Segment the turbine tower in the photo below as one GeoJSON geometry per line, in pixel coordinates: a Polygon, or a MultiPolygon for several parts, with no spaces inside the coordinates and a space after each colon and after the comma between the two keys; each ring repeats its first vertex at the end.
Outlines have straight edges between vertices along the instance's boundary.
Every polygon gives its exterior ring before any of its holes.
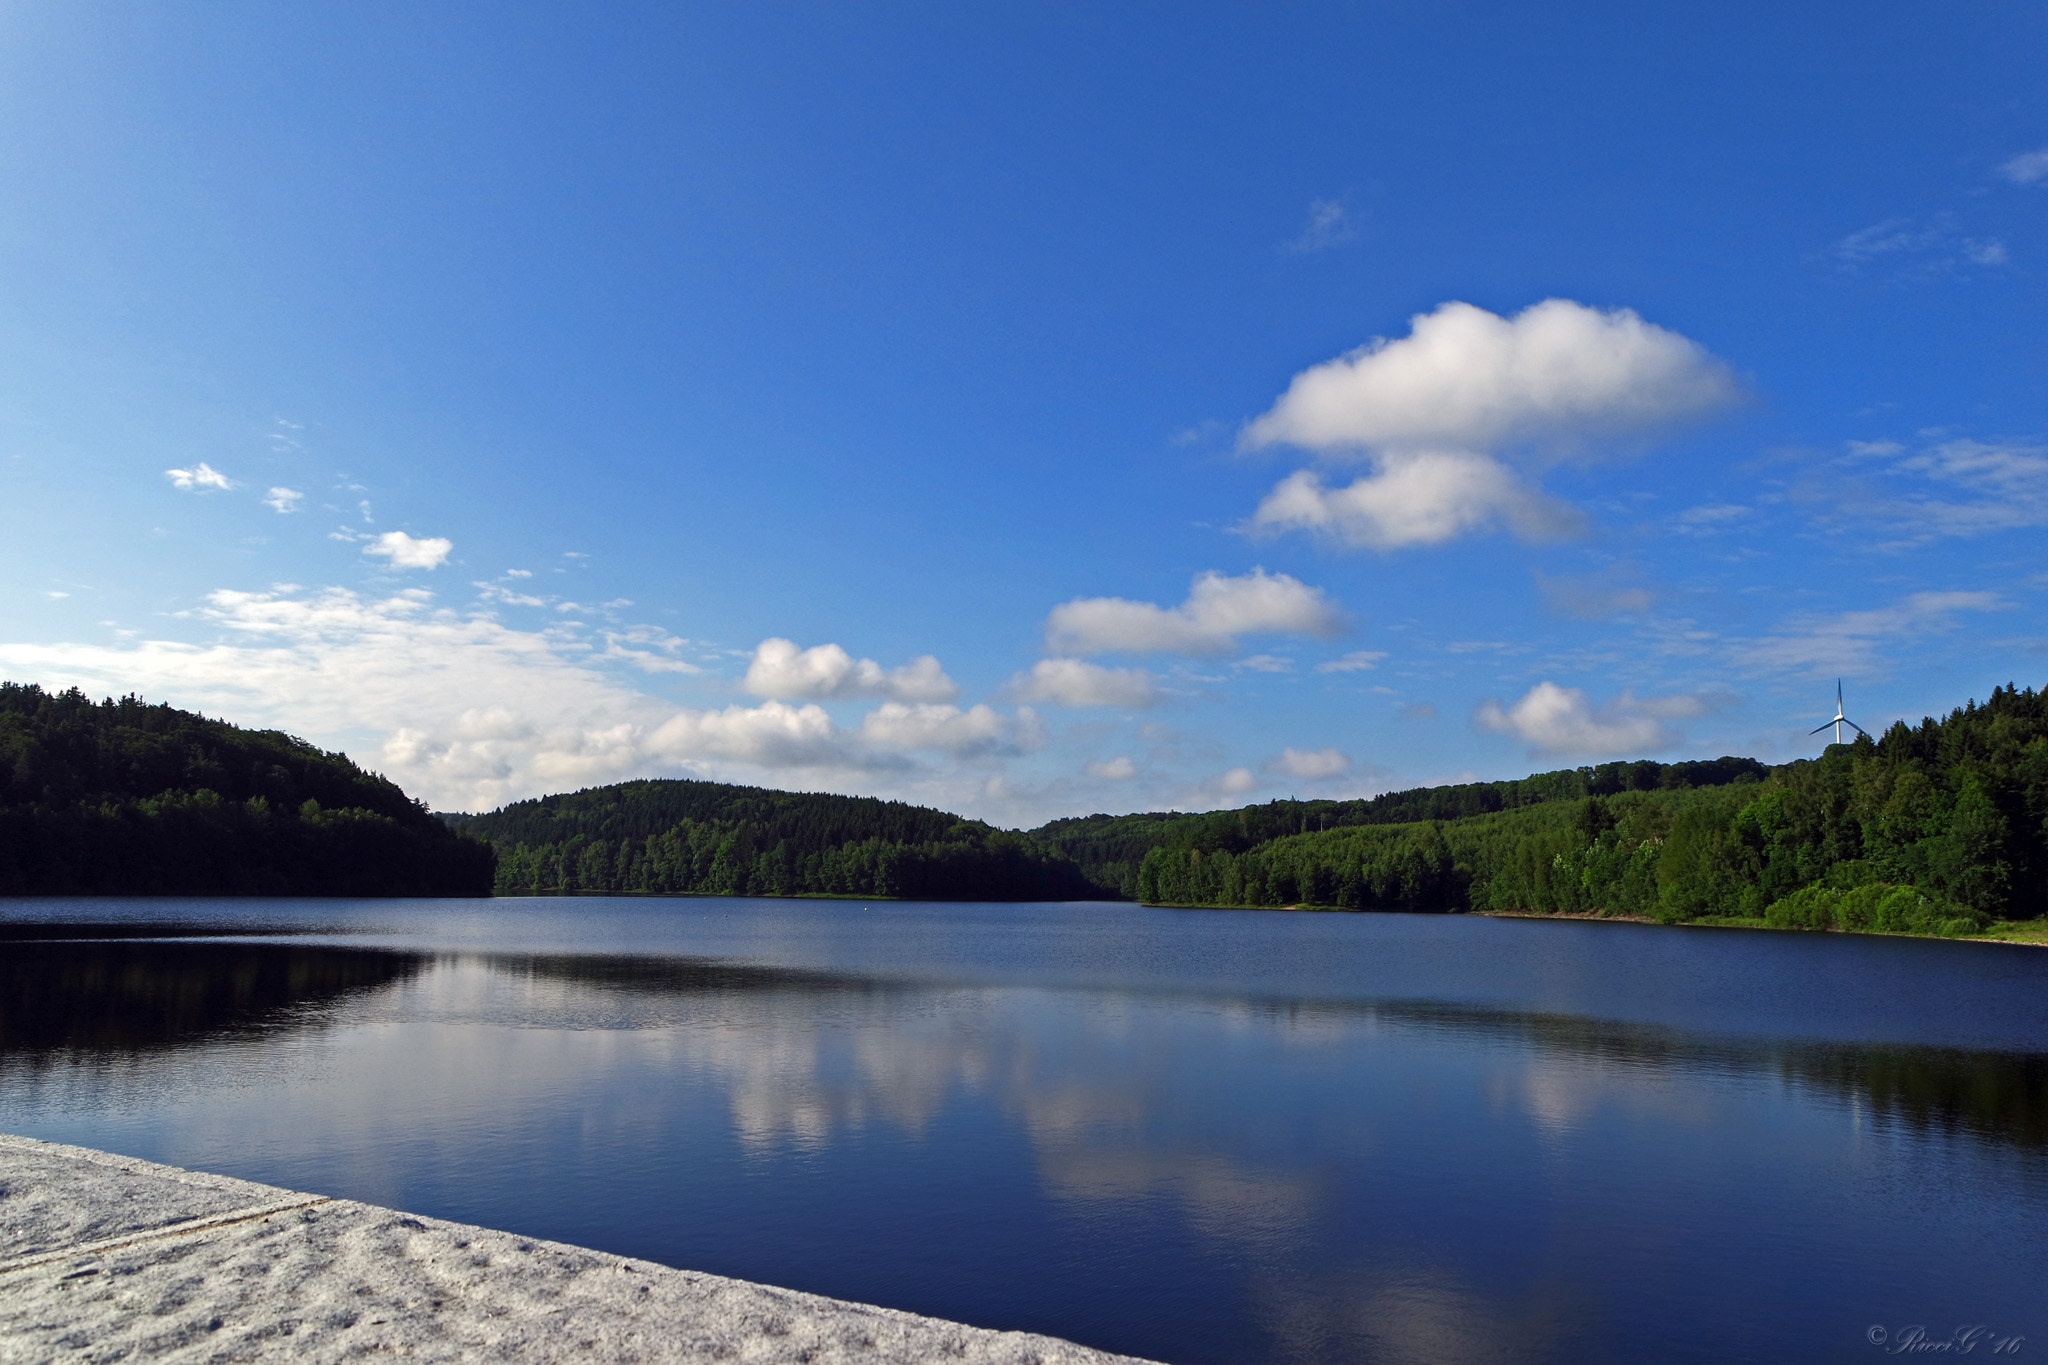
{"type": "Polygon", "coordinates": [[[1868,732],[1844,715],[1841,681],[1838,677],[1838,700],[1836,717],[1814,729],[1810,734],[1818,734],[1832,726],[1835,731],[1834,743],[1842,743],[1842,728],[1845,724],[1866,738],[1870,738],[1868,732]]]}

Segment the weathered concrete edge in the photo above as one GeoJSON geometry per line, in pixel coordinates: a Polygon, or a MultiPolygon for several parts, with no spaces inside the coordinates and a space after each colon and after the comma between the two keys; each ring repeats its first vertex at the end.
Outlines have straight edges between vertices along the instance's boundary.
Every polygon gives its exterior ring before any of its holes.
{"type": "MultiPolygon", "coordinates": [[[[530,1325],[587,1337],[576,1359],[663,1360],[734,1359],[898,1362],[937,1359],[1053,1365],[1155,1365],[1042,1335],[980,1328],[893,1309],[769,1286],[321,1195],[299,1192],[70,1145],[0,1133],[0,1177],[11,1154],[98,1168],[91,1178],[111,1186],[167,1181],[224,1196],[268,1196],[199,1217],[35,1251],[0,1262],[0,1308],[29,1308],[56,1340],[68,1330],[71,1346],[90,1328],[111,1346],[110,1335],[136,1338],[130,1359],[186,1359],[187,1350],[151,1350],[146,1333],[106,1330],[109,1312],[133,1318],[135,1312],[98,1295],[96,1320],[91,1305],[77,1301],[79,1323],[51,1321],[49,1289],[79,1276],[50,1277],[73,1266],[108,1264],[127,1252],[123,1273],[141,1286],[154,1258],[178,1263],[188,1279],[196,1251],[248,1261],[244,1243],[264,1239],[293,1238],[298,1227],[287,1217],[403,1229],[461,1248],[507,1244],[536,1257],[511,1295],[529,1298],[536,1272],[566,1281],[599,1268],[629,1275],[645,1297],[591,1299],[543,1291],[554,1302],[530,1325]],[[620,1344],[616,1353],[590,1353],[601,1342],[620,1344]]],[[[441,1359],[500,1359],[517,1342],[503,1331],[486,1343],[464,1322],[449,1330],[441,1319],[460,1314],[460,1308],[414,1315],[437,1320],[392,1323],[407,1339],[402,1354],[441,1359]],[[420,1340],[423,1327],[438,1339],[420,1340]]],[[[383,1247],[380,1262],[401,1282],[410,1268],[411,1255],[383,1247]]],[[[303,1335],[285,1354],[296,1361],[324,1357],[303,1335]]],[[[32,1344],[16,1338],[0,1357],[22,1360],[32,1344]]],[[[501,1322],[508,1316],[502,1301],[483,1311],[501,1322]]],[[[412,1286],[400,1283],[393,1296],[402,1301],[412,1286]]],[[[361,1262],[346,1273],[360,1280],[361,1262]]]]}

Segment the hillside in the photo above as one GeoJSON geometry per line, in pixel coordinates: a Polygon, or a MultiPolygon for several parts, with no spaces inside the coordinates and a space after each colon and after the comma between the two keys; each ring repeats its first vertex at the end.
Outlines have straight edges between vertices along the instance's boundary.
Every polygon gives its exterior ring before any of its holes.
{"type": "Polygon", "coordinates": [[[122,894],[391,896],[488,894],[492,880],[491,850],[450,830],[392,783],[281,732],[250,730],[132,697],[96,703],[76,689],[54,694],[33,685],[0,683],[0,895],[122,894]]]}
{"type": "Polygon", "coordinates": [[[1097,898],[1101,895],[1070,860],[1028,837],[931,809],[872,798],[793,793],[690,780],[644,780],[519,802],[480,816],[443,816],[450,824],[492,844],[498,856],[497,889],[501,892],[597,891],[724,895],[829,895],[889,898],[1017,900],[1097,898]]]}
{"type": "MultiPolygon", "coordinates": [[[[1131,838],[1154,841],[1139,863],[1132,889],[1147,902],[1231,905],[1327,904],[1351,909],[1494,910],[1646,916],[1669,922],[1736,917],[1787,927],[1962,933],[2001,919],[2032,919],[2048,911],[2048,695],[2006,686],[1947,715],[1827,749],[1819,758],[1748,771],[1743,760],[1720,760],[1704,783],[1683,765],[1631,765],[1627,782],[1607,780],[1608,769],[1581,769],[1578,791],[1565,773],[1529,779],[1491,811],[1441,818],[1378,821],[1331,809],[1328,829],[1317,828],[1320,803],[1284,803],[1231,823],[1236,811],[1204,817],[1129,817],[1131,838]],[[1259,839],[1274,822],[1292,818],[1297,830],[1259,839]]],[[[1099,818],[1047,828],[1057,844],[1120,855],[1084,866],[1118,868],[1131,844],[1116,844],[1118,821],[1099,818]]],[[[1393,814],[1418,808],[1419,793],[1402,793],[1383,809],[1393,814]]]]}
{"type": "Polygon", "coordinates": [[[1073,859],[1094,884],[1128,898],[1138,897],[1140,865],[1152,849],[1239,853],[1286,836],[1357,827],[1458,820],[1532,806],[1628,792],[1689,789],[1764,779],[1770,769],[1752,758],[1725,758],[1664,764],[1646,760],[1546,772],[1519,779],[1417,788],[1349,801],[1278,800],[1259,806],[1192,814],[1159,812],[1119,816],[1099,815],[1055,820],[1031,832],[1033,837],[1073,859]]]}

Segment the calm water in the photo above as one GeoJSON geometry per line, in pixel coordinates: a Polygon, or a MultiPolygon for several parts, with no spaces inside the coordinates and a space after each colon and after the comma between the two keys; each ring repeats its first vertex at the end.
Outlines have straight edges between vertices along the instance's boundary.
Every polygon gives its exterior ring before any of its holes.
{"type": "Polygon", "coordinates": [[[1105,905],[977,905],[583,898],[454,902],[0,902],[0,1128],[993,1326],[1043,1331],[1170,1362],[1879,1361],[1911,1326],[1989,1329],[1973,1352],[2048,1356],[2048,950],[1939,942],[1423,916],[1164,911],[1105,905]]]}

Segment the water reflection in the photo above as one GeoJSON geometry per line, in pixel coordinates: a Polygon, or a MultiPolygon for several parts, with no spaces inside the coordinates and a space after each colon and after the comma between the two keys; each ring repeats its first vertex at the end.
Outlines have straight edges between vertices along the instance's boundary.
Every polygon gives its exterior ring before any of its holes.
{"type": "MultiPolygon", "coordinates": [[[[348,1016],[348,1003],[429,973],[425,991],[408,1014],[540,1027],[688,1030],[681,1056],[726,1078],[737,1130],[747,1141],[818,1140],[878,1118],[921,1133],[954,1086],[997,1091],[1047,1153],[1049,1178],[1080,1196],[1091,1189],[1229,1185],[1211,1166],[1138,1170],[1099,1146],[1075,1149],[1092,1135],[1142,1128],[1145,1087],[1092,1079],[1146,1067],[1138,1057],[1079,1066],[1044,1033],[999,1060],[984,1014],[995,988],[942,989],[846,973],[631,955],[438,954],[272,942],[85,941],[84,926],[65,926],[65,941],[32,940],[18,927],[0,958],[0,1057],[18,1061],[62,1051],[116,1053],[193,1047],[226,1037],[287,1031],[348,1016]]],[[[1849,1099],[1871,1115],[1921,1129],[2048,1149],[2048,1054],[1720,1037],[1578,1017],[1409,1002],[1248,1000],[1193,996],[1179,1002],[1201,1008],[1227,1031],[1253,1028],[1298,1049],[1334,1044],[1380,1029],[1445,1032],[1527,1045],[1540,1055],[1598,1066],[1534,1066],[1524,1078],[1523,1102],[1540,1127],[1566,1134],[1611,1095],[1618,1076],[1635,1086],[1679,1072],[1766,1075],[1849,1099]]],[[[1098,1040],[1112,1040],[1127,1026],[1133,1002],[1095,998],[1086,1011],[1098,1040]]],[[[1291,1203],[1267,1190],[1250,1203],[1291,1203]]]]}
{"type": "Polygon", "coordinates": [[[2048,1217],[2048,1059],[2041,1054],[1725,1036],[1556,1013],[1386,999],[1311,999],[1205,989],[955,984],[667,955],[366,949],[307,942],[121,941],[0,945],[0,1112],[29,1131],[902,1307],[1045,1331],[1175,1361],[1518,1361],[1680,1358],[1667,1334],[1695,1331],[1700,1359],[1737,1358],[1738,1310],[1782,1316],[1786,1358],[1828,1358],[1834,1329],[1856,1350],[1865,1289],[1972,1318],[2031,1300],[2044,1259],[2029,1228],[2048,1217]],[[127,1056],[137,1066],[52,1067],[58,1058],[127,1056]],[[1776,1310],[1757,1306],[1776,1284],[1798,1288],[1776,1310]],[[1821,1302],[1843,1322],[1797,1319],[1821,1302]],[[2000,1246],[2003,1260],[1972,1260],[1974,1245],[2000,1246]]]}
{"type": "Polygon", "coordinates": [[[319,1009],[414,976],[422,960],[411,954],[260,943],[207,943],[16,941],[0,952],[0,1058],[32,1062],[60,1053],[123,1054],[175,1048],[304,1025],[316,1018],[319,1009]]]}

